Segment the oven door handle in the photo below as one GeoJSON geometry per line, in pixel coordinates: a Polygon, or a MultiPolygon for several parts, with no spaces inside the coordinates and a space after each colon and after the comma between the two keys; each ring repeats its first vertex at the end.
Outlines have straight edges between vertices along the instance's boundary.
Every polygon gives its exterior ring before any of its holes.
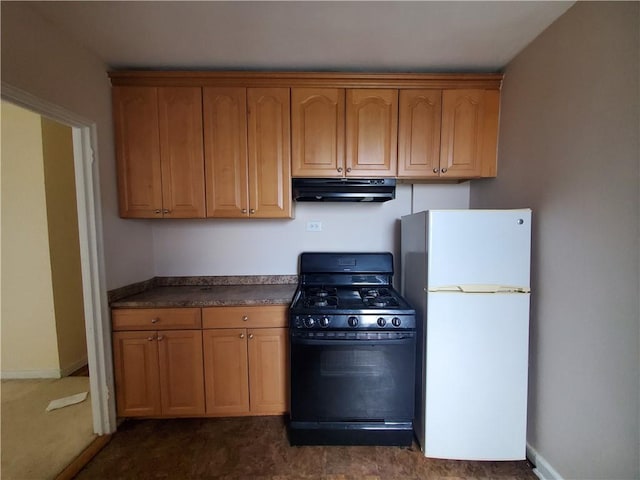
{"type": "Polygon", "coordinates": [[[377,339],[363,338],[359,339],[355,338],[327,339],[325,338],[321,339],[311,338],[291,337],[291,344],[300,345],[329,346],[342,346],[350,344],[394,345],[398,345],[414,343],[416,337],[412,336],[398,339],[377,339]]]}

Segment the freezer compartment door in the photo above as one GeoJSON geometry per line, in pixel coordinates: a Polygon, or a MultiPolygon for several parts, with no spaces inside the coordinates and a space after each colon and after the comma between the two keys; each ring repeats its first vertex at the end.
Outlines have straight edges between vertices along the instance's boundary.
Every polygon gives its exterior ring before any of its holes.
{"type": "Polygon", "coordinates": [[[424,437],[420,442],[426,457],[477,460],[520,460],[525,458],[526,438],[528,359],[529,294],[473,294],[440,292],[428,294],[426,328],[426,368],[424,424],[424,437]]]}
{"type": "Polygon", "coordinates": [[[498,285],[520,287],[530,287],[531,210],[526,209],[516,210],[435,210],[429,212],[428,231],[428,289],[456,285],[498,285]]]}

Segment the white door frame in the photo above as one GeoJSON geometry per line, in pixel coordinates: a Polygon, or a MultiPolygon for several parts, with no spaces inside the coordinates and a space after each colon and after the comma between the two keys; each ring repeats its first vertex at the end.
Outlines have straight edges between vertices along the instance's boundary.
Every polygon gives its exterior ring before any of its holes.
{"type": "Polygon", "coordinates": [[[89,369],[94,432],[99,435],[113,433],[116,429],[115,398],[109,393],[114,391],[108,303],[106,292],[99,173],[97,153],[97,131],[95,123],[24,91],[2,82],[0,94],[2,99],[66,125],[72,128],[78,223],[87,349],[89,369]]]}

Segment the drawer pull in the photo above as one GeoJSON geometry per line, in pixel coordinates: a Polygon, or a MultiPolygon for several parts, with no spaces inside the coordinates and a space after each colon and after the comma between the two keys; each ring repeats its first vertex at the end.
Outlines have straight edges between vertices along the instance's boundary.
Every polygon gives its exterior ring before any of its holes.
{"type": "Polygon", "coordinates": [[[152,318],[151,321],[152,324],[154,324],[158,322],[159,320],[159,318],[152,318]]]}
{"type": "Polygon", "coordinates": [[[147,338],[148,341],[152,341],[155,339],[153,338],[155,337],[151,336],[147,338]]]}
{"type": "Polygon", "coordinates": [[[246,315],[245,314],[242,318],[243,321],[248,321],[248,316],[246,315]]]}

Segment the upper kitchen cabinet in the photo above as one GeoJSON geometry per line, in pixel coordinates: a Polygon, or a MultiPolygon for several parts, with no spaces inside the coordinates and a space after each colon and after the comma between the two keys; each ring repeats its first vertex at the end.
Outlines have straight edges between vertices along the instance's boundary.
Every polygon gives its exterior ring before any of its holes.
{"type": "Polygon", "coordinates": [[[292,217],[291,200],[291,149],[290,126],[290,88],[247,88],[248,119],[249,187],[250,216],[257,218],[288,218],[292,217]]]}
{"type": "Polygon", "coordinates": [[[398,92],[394,89],[293,88],[291,93],[292,149],[292,177],[394,177],[396,173],[397,115],[398,92]]]}
{"type": "Polygon", "coordinates": [[[348,89],[346,93],[346,176],[369,177],[373,176],[390,177],[396,176],[397,166],[398,91],[393,89],[348,89]]]}
{"type": "Polygon", "coordinates": [[[279,88],[204,87],[203,99],[207,213],[207,217],[219,217],[290,218],[291,214],[289,88],[279,88]]]}
{"type": "Polygon", "coordinates": [[[248,176],[246,88],[215,88],[203,88],[203,100],[206,194],[207,217],[235,217],[248,216],[248,176]]]}
{"type": "Polygon", "coordinates": [[[478,90],[462,89],[460,90],[444,90],[442,100],[443,106],[440,161],[440,172],[442,176],[455,178],[496,177],[497,163],[497,147],[499,104],[499,90],[478,90]]]}
{"type": "Polygon", "coordinates": [[[292,163],[292,177],[342,177],[345,173],[345,90],[337,88],[333,89],[325,88],[291,88],[291,95],[292,163]]]}
{"type": "Polygon", "coordinates": [[[389,73],[194,71],[110,71],[113,90],[121,216],[134,218],[193,217],[226,218],[292,218],[291,177],[343,178],[348,177],[398,178],[413,181],[453,181],[496,176],[498,123],[502,74],[413,74],[389,73]]]}
{"type": "Polygon", "coordinates": [[[113,105],[118,172],[120,216],[127,218],[202,218],[205,214],[203,142],[202,137],[202,108],[201,89],[197,87],[171,87],[115,86],[113,90],[113,105]]]}
{"type": "Polygon", "coordinates": [[[442,94],[441,90],[402,90],[399,95],[399,123],[398,146],[398,177],[438,177],[440,169],[440,140],[441,128],[442,94]]]}
{"type": "Polygon", "coordinates": [[[499,90],[463,89],[449,90],[406,90],[400,92],[399,157],[398,176],[402,178],[443,178],[458,179],[492,177],[496,175],[496,158],[498,126],[499,98],[499,90]]]}

